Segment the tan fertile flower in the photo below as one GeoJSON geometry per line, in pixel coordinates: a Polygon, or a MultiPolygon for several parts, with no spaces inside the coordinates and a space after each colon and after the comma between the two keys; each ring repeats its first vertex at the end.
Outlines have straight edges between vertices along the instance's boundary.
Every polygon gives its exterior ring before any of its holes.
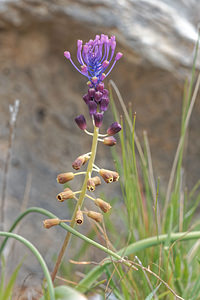
{"type": "Polygon", "coordinates": [[[103,200],[99,198],[98,198],[96,199],[95,200],[95,204],[105,213],[106,213],[111,209],[111,205],[103,200]]]}
{"type": "Polygon", "coordinates": [[[43,223],[44,227],[48,229],[52,227],[60,224],[61,220],[56,218],[57,219],[47,219],[43,221],[43,223]]]}
{"type": "Polygon", "coordinates": [[[63,202],[65,200],[69,199],[73,199],[75,195],[69,188],[66,188],[65,190],[57,195],[57,199],[61,202],[63,202]]]}
{"type": "Polygon", "coordinates": [[[71,172],[67,172],[69,173],[62,173],[57,176],[57,182],[61,184],[63,184],[73,179],[74,178],[74,174],[71,172]]]}
{"type": "Polygon", "coordinates": [[[87,216],[91,218],[97,222],[102,222],[103,218],[102,214],[97,212],[92,211],[88,211],[87,214],[87,216]]]}

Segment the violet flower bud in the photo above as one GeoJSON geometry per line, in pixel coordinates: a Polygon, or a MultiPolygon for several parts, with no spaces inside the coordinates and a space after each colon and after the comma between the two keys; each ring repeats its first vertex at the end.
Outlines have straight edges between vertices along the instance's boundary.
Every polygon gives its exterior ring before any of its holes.
{"type": "Polygon", "coordinates": [[[103,94],[99,91],[97,91],[96,93],[95,91],[94,98],[97,103],[100,102],[101,99],[103,94]]]}
{"type": "Polygon", "coordinates": [[[109,91],[106,89],[105,88],[102,92],[104,96],[108,96],[109,95],[109,91]]]}
{"type": "Polygon", "coordinates": [[[90,96],[91,98],[94,97],[95,93],[96,92],[94,88],[90,88],[88,91],[89,98],[90,96]]]}
{"type": "Polygon", "coordinates": [[[87,105],[90,100],[90,96],[87,94],[89,93],[85,94],[83,97],[83,101],[84,100],[87,105]]]}
{"type": "Polygon", "coordinates": [[[95,126],[99,128],[100,127],[101,127],[103,120],[103,114],[102,113],[98,113],[98,112],[94,114],[94,120],[95,126]]]}
{"type": "Polygon", "coordinates": [[[101,82],[96,86],[97,91],[103,92],[104,88],[104,84],[105,83],[101,82]]]}
{"type": "Polygon", "coordinates": [[[88,103],[89,111],[90,115],[94,115],[96,113],[97,109],[97,105],[95,101],[89,101],[88,103]]]}
{"type": "Polygon", "coordinates": [[[115,122],[111,124],[107,131],[107,134],[111,136],[112,135],[116,134],[117,133],[121,130],[121,125],[117,122],[115,122]]]}
{"type": "Polygon", "coordinates": [[[75,120],[76,123],[81,130],[85,130],[87,126],[86,123],[85,117],[82,115],[80,115],[76,117],[75,120]]]}
{"type": "Polygon", "coordinates": [[[101,111],[107,111],[109,103],[109,98],[105,97],[106,98],[103,97],[100,103],[100,107],[101,111]]]}

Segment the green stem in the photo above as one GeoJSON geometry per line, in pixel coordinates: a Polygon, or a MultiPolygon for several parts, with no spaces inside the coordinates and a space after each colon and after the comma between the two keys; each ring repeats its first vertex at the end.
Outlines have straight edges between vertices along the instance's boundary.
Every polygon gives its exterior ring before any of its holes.
{"type": "MultiPolygon", "coordinates": [[[[81,209],[85,196],[87,188],[87,182],[89,178],[89,174],[93,173],[92,172],[93,164],[95,160],[97,147],[98,141],[98,134],[99,130],[98,128],[94,126],[93,139],[92,144],[91,153],[84,181],[82,187],[80,195],[73,213],[71,224],[70,226],[73,228],[74,228],[76,224],[75,223],[76,214],[79,209],[81,209]]],[[[52,273],[52,280],[54,283],[55,278],[61,263],[66,249],[70,239],[71,235],[72,234],[68,231],[67,235],[66,236],[61,249],[58,256],[54,269],[52,273]]]]}
{"type": "Polygon", "coordinates": [[[39,252],[35,246],[27,240],[19,235],[13,233],[7,232],[1,232],[0,230],[0,236],[4,236],[8,238],[11,237],[19,241],[29,248],[31,251],[35,256],[39,262],[42,268],[47,281],[48,288],[50,297],[51,300],[55,300],[54,288],[52,280],[46,264],[44,260],[39,252]]]}
{"type": "MultiPolygon", "coordinates": [[[[85,241],[86,242],[96,247],[115,258],[121,261],[122,259],[121,255],[126,256],[131,255],[129,254],[134,254],[145,249],[153,246],[157,246],[161,244],[164,244],[168,237],[168,234],[165,234],[144,239],[131,244],[129,246],[122,249],[117,253],[115,253],[80,233],[74,229],[70,226],[61,222],[59,226],[85,241]]],[[[103,264],[96,267],[91,270],[78,285],[77,289],[83,293],[90,288],[95,281],[101,276],[105,269],[111,262],[109,257],[103,264]]],[[[33,207],[28,209],[19,216],[15,221],[10,229],[10,231],[14,230],[18,223],[27,215],[34,212],[42,214],[50,218],[57,218],[57,216],[46,210],[41,208],[33,207]]],[[[200,239],[200,231],[195,231],[193,232],[171,233],[170,242],[172,243],[178,240],[183,241],[194,239],[200,239]]],[[[2,245],[0,249],[0,255],[3,250],[5,246],[9,236],[7,236],[2,245]]]]}

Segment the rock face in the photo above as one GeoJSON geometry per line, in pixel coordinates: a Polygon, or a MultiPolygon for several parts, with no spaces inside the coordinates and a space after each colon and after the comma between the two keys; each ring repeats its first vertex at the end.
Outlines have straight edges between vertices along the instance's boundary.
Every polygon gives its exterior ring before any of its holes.
{"type": "MultiPolygon", "coordinates": [[[[56,202],[56,195],[60,190],[55,179],[58,172],[71,171],[71,163],[78,155],[89,151],[91,139],[83,134],[76,126],[73,120],[78,114],[82,113],[88,116],[87,108],[81,98],[86,90],[85,79],[63,58],[63,51],[68,50],[76,56],[76,40],[81,39],[85,41],[102,32],[109,35],[116,34],[118,50],[124,53],[124,58],[118,64],[110,76],[116,83],[126,103],[131,102],[137,114],[137,129],[140,136],[145,128],[148,132],[156,175],[160,175],[165,186],[179,137],[183,80],[187,75],[192,63],[192,54],[197,34],[196,25],[199,19],[200,2],[196,0],[184,1],[130,1],[104,0],[94,1],[69,1],[65,0],[49,1],[28,1],[18,0],[14,1],[0,1],[0,120],[0,164],[1,170],[0,177],[1,183],[9,135],[8,124],[9,117],[8,104],[13,103],[16,98],[20,99],[20,109],[18,117],[12,161],[10,168],[6,200],[7,227],[19,212],[22,205],[25,189],[27,206],[41,206],[50,210],[64,219],[69,212],[61,210],[61,205],[56,202]]],[[[24,236],[30,237],[50,259],[52,253],[57,251],[63,232],[54,235],[55,247],[51,241],[52,231],[42,231],[40,218],[31,218],[21,230],[24,236]]],[[[199,169],[198,156],[200,148],[200,142],[198,138],[199,118],[199,108],[197,104],[192,118],[189,148],[186,163],[187,171],[191,174],[189,184],[194,183],[199,177],[199,169]]],[[[98,161],[100,165],[114,167],[108,149],[100,145],[98,161]]],[[[112,115],[108,111],[104,127],[105,130],[112,119],[112,115]]]]}

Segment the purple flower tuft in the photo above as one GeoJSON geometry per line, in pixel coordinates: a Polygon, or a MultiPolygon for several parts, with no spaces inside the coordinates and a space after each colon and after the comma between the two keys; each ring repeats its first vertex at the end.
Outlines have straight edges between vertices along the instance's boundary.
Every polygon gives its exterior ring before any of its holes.
{"type": "Polygon", "coordinates": [[[86,123],[85,117],[82,115],[80,115],[76,117],[75,120],[76,123],[81,130],[85,130],[87,126],[86,123]]]}
{"type": "Polygon", "coordinates": [[[97,109],[97,105],[95,101],[89,101],[88,103],[89,111],[90,115],[92,115],[96,113],[97,109]]]}
{"type": "Polygon", "coordinates": [[[121,130],[121,125],[117,122],[115,122],[111,124],[107,131],[107,134],[111,136],[117,133],[121,130]]]}
{"type": "Polygon", "coordinates": [[[102,113],[98,113],[98,112],[94,114],[94,122],[96,127],[101,127],[103,120],[103,114],[102,113]]]}
{"type": "Polygon", "coordinates": [[[80,40],[77,41],[77,59],[80,65],[80,69],[75,65],[71,58],[70,52],[65,50],[64,54],[65,56],[79,72],[88,78],[92,86],[96,87],[100,83],[107,77],[113,68],[116,62],[122,57],[122,53],[118,52],[114,59],[114,54],[116,46],[115,36],[113,36],[109,39],[107,35],[101,34],[101,36],[97,35],[94,40],[89,40],[84,46],[82,41],[80,40]],[[104,72],[109,69],[107,73],[104,72]]]}

